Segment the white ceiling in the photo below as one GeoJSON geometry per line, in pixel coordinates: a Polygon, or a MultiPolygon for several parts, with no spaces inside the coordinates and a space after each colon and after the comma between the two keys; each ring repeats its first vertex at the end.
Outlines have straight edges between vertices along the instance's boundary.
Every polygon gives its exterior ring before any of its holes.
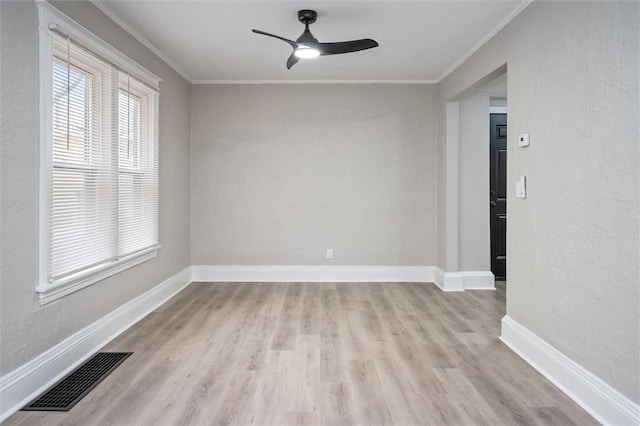
{"type": "Polygon", "coordinates": [[[182,0],[94,0],[95,4],[163,58],[187,79],[194,82],[275,81],[399,81],[436,82],[445,76],[522,10],[531,0],[411,0],[389,0],[381,1],[359,0],[328,1],[320,0],[214,0],[204,1],[182,0]],[[297,20],[298,9],[315,9],[318,13],[318,20],[310,29],[320,42],[330,42],[373,37],[381,45],[377,48],[355,53],[302,60],[289,71],[284,64],[292,50],[286,43],[272,38],[253,34],[250,29],[255,28],[295,40],[305,28],[297,20]]]}

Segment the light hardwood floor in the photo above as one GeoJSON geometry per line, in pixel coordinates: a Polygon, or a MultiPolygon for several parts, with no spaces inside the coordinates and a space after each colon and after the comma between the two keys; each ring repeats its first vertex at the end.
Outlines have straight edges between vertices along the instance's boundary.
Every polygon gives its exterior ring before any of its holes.
{"type": "Polygon", "coordinates": [[[18,412],[5,422],[10,425],[43,424],[90,425],[199,425],[253,424],[376,425],[429,425],[596,424],[594,420],[498,340],[500,320],[505,310],[504,285],[496,291],[473,291],[462,293],[444,293],[431,284],[385,283],[194,283],[104,348],[105,351],[134,351],[133,355],[68,413],[18,412]]]}

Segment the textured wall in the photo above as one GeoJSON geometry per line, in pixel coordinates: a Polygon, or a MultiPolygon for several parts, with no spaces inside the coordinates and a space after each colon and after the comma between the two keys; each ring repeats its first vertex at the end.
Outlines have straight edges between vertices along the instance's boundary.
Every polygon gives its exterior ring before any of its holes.
{"type": "MultiPolygon", "coordinates": [[[[509,155],[508,256],[507,313],[513,318],[635,402],[640,401],[640,322],[638,316],[640,310],[639,141],[639,89],[638,84],[639,2],[534,2],[510,24],[441,83],[441,105],[508,62],[509,128],[509,155]],[[527,175],[527,200],[514,199],[515,181],[518,175],[527,175]],[[531,147],[524,149],[515,147],[515,135],[531,132],[531,147]]],[[[444,149],[446,135],[439,134],[440,152],[444,149]]],[[[442,247],[440,263],[447,262],[442,247]]]]}
{"type": "Polygon", "coordinates": [[[489,92],[481,91],[468,95],[459,101],[459,203],[458,207],[459,211],[459,271],[491,271],[490,254],[489,189],[490,158],[489,123],[489,92]]]}
{"type": "Polygon", "coordinates": [[[2,102],[1,145],[1,209],[0,284],[1,338],[0,375],[5,374],[51,347],[70,335],[124,304],[190,264],[189,226],[190,190],[189,180],[190,98],[189,84],[155,56],[107,18],[89,2],[57,2],[56,6],[114,46],[162,78],[160,109],[160,236],[162,247],[157,258],[40,308],[35,291],[38,268],[38,170],[39,155],[38,124],[38,59],[37,8],[33,2],[0,1],[2,62],[1,90],[2,102]]]}
{"type": "Polygon", "coordinates": [[[433,85],[256,85],[236,86],[194,85],[192,89],[192,247],[194,264],[377,265],[434,265],[436,261],[436,116],[437,92],[433,85]],[[326,248],[334,249],[334,259],[330,261],[325,258],[326,248]]]}

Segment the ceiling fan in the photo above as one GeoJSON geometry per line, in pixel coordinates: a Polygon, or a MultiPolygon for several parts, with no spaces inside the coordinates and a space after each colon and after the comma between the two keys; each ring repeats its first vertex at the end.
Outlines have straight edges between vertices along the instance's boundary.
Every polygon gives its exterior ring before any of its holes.
{"type": "Polygon", "coordinates": [[[315,22],[317,18],[317,11],[309,10],[300,10],[298,13],[298,20],[305,25],[305,29],[301,36],[295,41],[290,40],[276,35],[253,29],[254,33],[276,38],[281,40],[289,44],[293,48],[293,52],[287,60],[287,69],[289,69],[294,65],[302,58],[312,58],[320,56],[340,54],[359,51],[377,47],[378,43],[374,40],[370,39],[363,39],[350,41],[329,43],[320,43],[309,30],[309,25],[315,22]]]}

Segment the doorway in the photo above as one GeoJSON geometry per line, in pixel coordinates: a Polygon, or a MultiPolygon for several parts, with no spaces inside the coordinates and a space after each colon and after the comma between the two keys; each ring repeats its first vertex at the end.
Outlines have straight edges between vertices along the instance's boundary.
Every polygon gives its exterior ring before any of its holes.
{"type": "Polygon", "coordinates": [[[491,271],[494,275],[496,280],[506,281],[506,253],[507,209],[507,114],[490,114],[490,240],[491,262],[491,271]]]}
{"type": "Polygon", "coordinates": [[[506,264],[507,251],[506,236],[507,159],[506,120],[508,111],[507,98],[507,70],[505,64],[447,101],[446,109],[445,192],[446,220],[443,234],[446,250],[443,254],[446,270],[437,279],[444,291],[457,291],[465,289],[495,289],[497,280],[503,288],[507,277],[506,264]],[[491,152],[491,114],[495,114],[503,120],[494,124],[494,153],[491,152]],[[491,170],[492,155],[502,162],[502,167],[498,166],[491,170]],[[491,235],[500,235],[497,231],[501,225],[501,236],[492,241],[491,235]],[[501,206],[496,209],[490,206],[494,203],[501,206]],[[492,185],[497,187],[491,193],[492,185]],[[494,217],[494,211],[501,214],[494,217]]]}

